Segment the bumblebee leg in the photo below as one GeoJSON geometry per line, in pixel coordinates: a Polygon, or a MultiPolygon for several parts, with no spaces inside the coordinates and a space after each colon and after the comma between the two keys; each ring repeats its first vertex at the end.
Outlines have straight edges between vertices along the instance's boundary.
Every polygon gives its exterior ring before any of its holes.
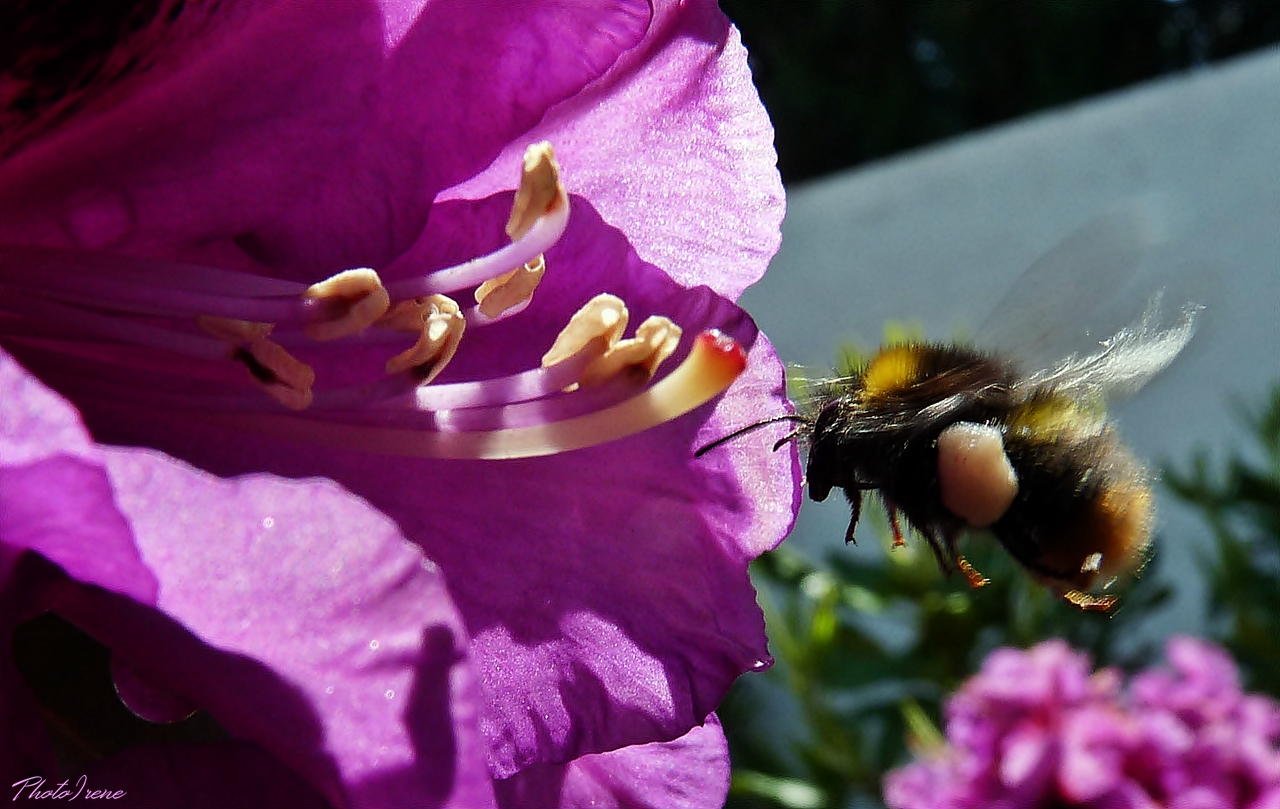
{"type": "Polygon", "coordinates": [[[846,488],[845,493],[851,509],[851,514],[850,521],[845,536],[846,545],[851,544],[856,544],[855,533],[855,528],[860,518],[862,495],[861,491],[857,489],[850,490],[846,488]]]}
{"type": "Polygon", "coordinates": [[[885,505],[893,537],[892,548],[904,547],[906,543],[903,537],[899,521],[899,513],[897,508],[891,503],[886,500],[885,505]]]}
{"type": "Polygon", "coordinates": [[[990,580],[984,576],[971,565],[967,560],[962,557],[957,557],[957,566],[959,570],[965,577],[969,585],[974,589],[978,589],[985,586],[990,583],[990,580]]]}
{"type": "Polygon", "coordinates": [[[1100,611],[1105,612],[1111,610],[1119,600],[1114,596],[1099,596],[1076,590],[1070,590],[1062,594],[1064,599],[1079,609],[1087,611],[1100,611]]]}

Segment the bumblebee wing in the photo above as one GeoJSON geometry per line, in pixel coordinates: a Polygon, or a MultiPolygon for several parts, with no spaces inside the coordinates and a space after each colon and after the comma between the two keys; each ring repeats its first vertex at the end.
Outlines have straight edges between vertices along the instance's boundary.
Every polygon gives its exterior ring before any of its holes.
{"type": "Polygon", "coordinates": [[[1092,219],[1049,250],[1017,279],[974,335],[974,343],[1010,352],[1031,368],[1044,367],[1081,345],[1092,315],[1128,283],[1162,231],[1157,205],[1134,202],[1092,219]]]}
{"type": "Polygon", "coordinates": [[[1196,316],[1200,307],[1193,305],[1184,306],[1177,321],[1163,326],[1159,311],[1159,296],[1155,297],[1140,318],[1100,344],[1100,349],[1086,356],[1071,355],[1052,368],[1029,376],[1023,384],[1027,386],[1045,385],[1080,396],[1105,395],[1109,397],[1132,395],[1171,363],[1188,343],[1194,332],[1196,316]]]}

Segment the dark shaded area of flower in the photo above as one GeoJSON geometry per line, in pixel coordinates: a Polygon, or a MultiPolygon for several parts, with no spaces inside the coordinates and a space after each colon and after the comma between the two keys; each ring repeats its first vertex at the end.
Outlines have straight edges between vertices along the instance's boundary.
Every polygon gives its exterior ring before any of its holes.
{"type": "Polygon", "coordinates": [[[1222,649],[1203,641],[1184,637],[1171,639],[1166,652],[1171,668],[1142,671],[1125,686],[1118,671],[1106,669],[1091,673],[1091,660],[1060,641],[1046,641],[1028,650],[997,649],[947,703],[946,746],[926,751],[919,761],[886,777],[885,798],[892,809],[942,809],[1003,806],[1015,807],[1234,807],[1260,809],[1280,806],[1280,705],[1270,698],[1242,692],[1234,663],[1222,649]]]}
{"type": "Polygon", "coordinates": [[[31,137],[28,125],[52,126],[126,74],[147,66],[134,41],[127,50],[120,46],[131,39],[161,32],[166,22],[160,12],[181,8],[177,4],[160,0],[108,0],[90,4],[75,0],[17,0],[0,5],[0,73],[4,78],[0,90],[0,156],[12,150],[20,137],[31,137]]]}

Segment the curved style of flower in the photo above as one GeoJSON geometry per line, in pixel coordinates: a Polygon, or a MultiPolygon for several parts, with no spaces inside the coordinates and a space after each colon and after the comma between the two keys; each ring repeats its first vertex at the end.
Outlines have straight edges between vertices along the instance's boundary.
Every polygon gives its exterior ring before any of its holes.
{"type": "Polygon", "coordinates": [[[1242,693],[1234,663],[1226,652],[1205,641],[1182,637],[1169,640],[1166,653],[1173,670],[1152,669],[1136,675],[1123,691],[1120,673],[1106,668],[1090,675],[1090,659],[1059,641],[1046,641],[1027,651],[1003,648],[990,654],[979,673],[964,684],[947,706],[948,746],[886,777],[885,800],[894,809],[949,809],[956,807],[1100,807],[1123,809],[1274,809],[1280,806],[1280,705],[1268,697],[1242,693]]]}
{"type": "MultiPolygon", "coordinates": [[[[6,68],[0,167],[0,649],[21,621],[51,609],[110,648],[119,696],[140,715],[163,721],[201,707],[236,740],[207,747],[134,748],[99,763],[92,780],[157,805],[190,804],[203,783],[211,805],[458,806],[719,806],[728,783],[725,743],[712,711],[738,673],[768,664],[763,625],[745,565],[786,535],[798,505],[799,461],[761,438],[694,460],[690,447],[787,408],[780,362],[733,299],[760,275],[778,245],[782,198],[767,122],[735,33],[712,1],[522,0],[495,8],[467,0],[154,1],[115,25],[112,49],[96,55],[90,37],[74,43],[87,68],[68,74],[44,45],[6,68]]],[[[0,656],[0,782],[57,773],[36,701],[7,653],[0,656]]]]}

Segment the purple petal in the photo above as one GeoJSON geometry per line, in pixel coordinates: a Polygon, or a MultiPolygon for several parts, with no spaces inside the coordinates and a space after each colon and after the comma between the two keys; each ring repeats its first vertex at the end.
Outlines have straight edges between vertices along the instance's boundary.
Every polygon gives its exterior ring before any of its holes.
{"type": "Polygon", "coordinates": [[[1100,798],[1091,805],[1094,809],[1167,809],[1149,795],[1140,785],[1132,782],[1125,782],[1115,791],[1100,798]]]}
{"type": "Polygon", "coordinates": [[[1235,809],[1239,804],[1227,797],[1211,789],[1204,787],[1192,787],[1186,791],[1173,796],[1168,805],[1169,809],[1235,809]]]}
{"type": "Polygon", "coordinates": [[[367,505],[326,481],[284,481],[260,475],[224,482],[152,452],[108,449],[104,454],[121,507],[129,517],[144,558],[161,583],[155,611],[93,590],[69,588],[56,608],[126,659],[148,683],[166,688],[205,708],[233,734],[252,739],[299,773],[334,803],[381,808],[406,799],[470,807],[491,800],[482,746],[475,725],[476,683],[460,646],[465,638],[436,568],[400,536],[395,526],[367,505]]]}
{"type": "MultiPolygon", "coordinates": [[[[1205,641],[1187,637],[1175,637],[1168,642],[1167,656],[1174,670],[1150,670],[1135,676],[1132,686],[1135,704],[1149,709],[1166,710],[1175,714],[1195,732],[1204,735],[1223,723],[1235,724],[1244,704],[1237,671],[1233,661],[1225,651],[1205,641]]],[[[1235,731],[1224,731],[1234,741],[1235,731]]]]}
{"type": "MultiPolygon", "coordinates": [[[[779,226],[784,209],[782,185],[776,169],[772,127],[758,99],[739,36],[713,2],[661,3],[645,46],[628,53],[606,78],[551,110],[527,138],[551,140],[564,168],[567,186],[598,208],[606,221],[626,232],[644,260],[656,264],[685,286],[704,284],[733,299],[761,276],[780,243],[779,226]]],[[[479,198],[511,185],[505,167],[517,164],[525,141],[513,143],[488,172],[445,194],[444,198],[479,198]]]]}
{"type": "Polygon", "coordinates": [[[1134,729],[1118,709],[1099,706],[1089,706],[1072,711],[1065,716],[1060,729],[1063,753],[1058,777],[1060,793],[1075,801],[1086,803],[1118,788],[1125,777],[1126,755],[1134,745],[1134,729]]]}
{"type": "MultiPolygon", "coordinates": [[[[585,204],[578,206],[566,237],[546,258],[552,268],[530,307],[520,317],[486,328],[464,341],[452,369],[485,368],[496,374],[532,367],[571,312],[598,291],[615,291],[631,304],[634,321],[656,312],[672,316],[690,335],[706,327],[722,328],[751,349],[748,369],[703,424],[686,418],[620,441],[560,456],[498,463],[393,459],[228,435],[175,415],[170,425],[159,412],[134,413],[128,429],[118,413],[94,421],[101,434],[121,443],[148,443],[225,475],[265,469],[293,477],[322,474],[339,481],[389,515],[445,572],[472,638],[471,652],[479,663],[486,703],[481,726],[489,740],[491,768],[500,778],[536,761],[559,762],[607,749],[681,736],[715,708],[738,673],[768,664],[762,618],[745,568],[748,560],[785,537],[798,506],[798,461],[794,448],[774,454],[768,448],[783,428],[762,432],[725,452],[694,461],[693,448],[752,421],[786,411],[782,366],[741,310],[706,289],[686,291],[636,256],[620,233],[604,225],[585,204]],[[548,335],[546,344],[527,335],[548,335]]],[[[492,215],[506,206],[489,200],[492,215]]]]}
{"type": "MultiPolygon", "coordinates": [[[[323,267],[342,260],[348,266],[381,265],[409,246],[426,221],[429,204],[439,190],[459,182],[490,164],[504,145],[517,139],[524,145],[538,139],[525,134],[552,106],[578,93],[649,35],[649,4],[638,0],[595,2],[544,0],[513,5],[497,15],[467,0],[439,0],[429,3],[382,3],[384,54],[363,43],[359,53],[372,63],[363,87],[351,91],[352,78],[344,77],[335,93],[347,93],[374,108],[345,115],[346,148],[317,150],[310,158],[331,167],[323,173],[308,172],[316,181],[253,232],[253,252],[275,267],[323,267]],[[352,155],[334,165],[333,155],[352,155]]],[[[516,162],[509,165],[507,188],[514,180],[516,162]]]]}
{"type": "Polygon", "coordinates": [[[606,753],[585,756],[565,765],[537,765],[496,784],[500,806],[515,809],[534,806],[573,809],[592,806],[602,809],[714,809],[723,805],[729,785],[729,762],[727,744],[718,720],[713,713],[704,726],[696,727],[677,740],[626,747],[606,753]]]}
{"type": "Polygon", "coordinates": [[[5,235],[14,241],[173,254],[197,239],[249,239],[254,230],[275,219],[282,204],[314,192],[323,179],[314,169],[324,155],[350,154],[369,120],[367,104],[373,78],[383,70],[380,18],[371,4],[309,2],[282,4],[250,2],[235,4],[187,4],[170,31],[158,66],[125,85],[98,114],[82,113],[54,137],[45,137],[5,160],[0,169],[5,235]]]}
{"type": "MultiPolygon", "coordinates": [[[[34,551],[59,564],[73,578],[146,601],[154,600],[157,583],[134,547],[130,526],[116,507],[107,473],[96,460],[91,444],[74,408],[39,383],[5,353],[0,351],[0,514],[0,648],[10,649],[14,626],[45,608],[44,596],[49,573],[22,565],[24,551],[34,551]]],[[[53,757],[36,702],[13,663],[12,655],[0,655],[0,774],[17,778],[36,772],[53,772],[53,757]]]]}
{"type": "Polygon", "coordinates": [[[156,580],[140,559],[127,521],[117,509],[108,475],[95,457],[74,409],[38,382],[4,352],[0,350],[0,401],[5,404],[0,420],[0,545],[35,551],[62,567],[72,578],[119,592],[144,602],[154,600],[156,580]]]}
{"type": "Polygon", "coordinates": [[[115,508],[110,482],[102,468],[88,461],[70,457],[54,457],[39,462],[13,467],[0,467],[0,542],[11,547],[32,550],[60,566],[76,579],[120,592],[145,602],[155,599],[156,581],[138,556],[127,521],[115,508]]]}
{"type": "Polygon", "coordinates": [[[1273,786],[1267,790],[1253,802],[1248,805],[1245,809],[1280,809],[1280,787],[1273,786]]]}
{"type": "Polygon", "coordinates": [[[1195,732],[1174,714],[1166,711],[1146,709],[1142,711],[1136,718],[1144,743],[1148,747],[1162,759],[1174,760],[1183,756],[1193,748],[1195,743],[1195,732]]]}
{"type": "Polygon", "coordinates": [[[988,700],[1013,710],[1046,705],[1063,704],[1070,705],[1082,699],[1088,693],[1090,661],[1086,655],[1076,652],[1062,641],[1045,641],[1026,651],[1014,649],[997,649],[985,660],[980,673],[966,684],[964,691],[971,696],[988,700]]]}
{"type": "Polygon", "coordinates": [[[1134,676],[1125,690],[1118,671],[1104,669],[1085,679],[1088,658],[1058,641],[1044,642],[1029,650],[997,650],[987,658],[980,673],[964,684],[948,707],[948,746],[942,753],[895,772],[886,781],[886,800],[900,809],[941,805],[960,794],[964,806],[1089,806],[1098,809],[1222,809],[1274,803],[1279,760],[1274,742],[1276,707],[1269,699],[1240,694],[1235,666],[1227,652],[1203,641],[1183,639],[1169,643],[1169,657],[1176,671],[1149,670],[1134,676]],[[1044,762],[1054,763],[1054,788],[1047,791],[1037,788],[1044,762]],[[1030,700],[1015,693],[1019,673],[1029,681],[1030,700]],[[1000,784],[1020,790],[990,794],[998,773],[1000,784]],[[1057,681],[1058,688],[1044,688],[1045,679],[1057,681]]]}
{"type": "Polygon", "coordinates": [[[553,106],[581,90],[648,36],[649,5],[638,0],[525,2],[497,16],[467,0],[438,0],[429,3],[312,1],[291,3],[188,4],[171,28],[160,65],[120,90],[124,98],[100,114],[82,113],[56,137],[43,139],[0,164],[0,233],[16,241],[165,254],[246,266],[246,256],[285,275],[315,281],[341,267],[382,265],[417,239],[435,194],[489,164],[504,145],[521,136],[553,106]]]}
{"type": "Polygon", "coordinates": [[[883,791],[885,803],[893,809],[950,809],[961,806],[982,804],[975,801],[964,801],[965,793],[971,785],[963,783],[948,758],[937,757],[919,760],[910,765],[887,773],[884,779],[883,791]]]}
{"type": "Polygon", "coordinates": [[[392,19],[395,9],[421,5],[421,12],[395,45],[383,86],[389,108],[381,111],[394,135],[422,142],[422,156],[429,158],[433,191],[455,184],[486,167],[511,139],[539,140],[526,134],[551,107],[581,94],[582,89],[612,68],[620,58],[653,36],[650,3],[643,0],[536,0],[509,6],[500,15],[466,0],[437,0],[426,4],[397,1],[382,4],[383,14],[392,19]]]}
{"type": "Polygon", "coordinates": [[[999,780],[1009,791],[1027,799],[1028,803],[1037,803],[1047,793],[1057,755],[1057,742],[1045,728],[1029,721],[1020,724],[1004,737],[999,764],[999,780]]]}
{"type": "MultiPolygon", "coordinates": [[[[346,784],[356,803],[376,804],[398,777],[420,786],[430,728],[457,727],[441,758],[452,767],[467,765],[472,717],[459,718],[473,692],[465,667],[448,658],[461,634],[439,578],[415,566],[425,555],[441,564],[471,637],[483,698],[478,719],[495,773],[684,734],[713,708],[738,672],[767,662],[762,623],[744,563],[786,534],[798,504],[796,453],[768,453],[779,426],[696,462],[690,449],[751,421],[785,412],[781,366],[742,312],[706,288],[688,292],[671,278],[733,294],[759,275],[776,244],[781,200],[766,120],[747,76],[743,51],[713,2],[663,3],[651,21],[642,5],[553,2],[498,20],[466,0],[427,3],[222,3],[181,18],[167,59],[100,115],[90,115],[0,164],[0,238],[250,268],[311,281],[357,263],[383,266],[414,244],[413,260],[437,248],[422,232],[435,191],[487,165],[504,143],[521,150],[534,123],[563,142],[567,182],[582,174],[571,232],[547,256],[553,270],[529,311],[465,341],[452,371],[474,379],[532,366],[573,309],[597,291],[620,292],[638,319],[653,311],[671,315],[688,330],[719,326],[750,347],[752,366],[713,409],[634,438],[557,458],[500,464],[392,461],[223,433],[173,412],[114,413],[81,403],[100,438],[159,448],[226,475],[258,471],[331,476],[382,509],[418,547],[406,546],[394,527],[332,486],[257,478],[221,483],[147,453],[112,453],[112,483],[160,585],[160,614],[90,591],[69,590],[64,609],[130,659],[146,680],[196,699],[232,730],[254,738],[332,797],[346,784]],[[397,714],[370,697],[430,681],[429,716],[397,714]],[[338,665],[388,626],[399,632],[384,668],[362,652],[347,669],[338,665]],[[337,612],[357,594],[379,606],[370,613],[337,612]],[[338,581],[324,578],[333,553],[348,559],[338,581]],[[316,692],[328,678],[342,697],[316,692]]],[[[485,180],[473,185],[497,213],[483,220],[499,235],[507,197],[489,199],[485,180]]],[[[478,253],[477,238],[462,228],[444,233],[467,259],[478,253]]],[[[498,161],[502,189],[514,185],[514,162],[498,161]]]]}
{"type": "Polygon", "coordinates": [[[0,417],[0,466],[5,468],[38,462],[59,455],[90,457],[92,443],[75,409],[41,383],[4,352],[0,350],[0,399],[4,404],[0,417]]]}

